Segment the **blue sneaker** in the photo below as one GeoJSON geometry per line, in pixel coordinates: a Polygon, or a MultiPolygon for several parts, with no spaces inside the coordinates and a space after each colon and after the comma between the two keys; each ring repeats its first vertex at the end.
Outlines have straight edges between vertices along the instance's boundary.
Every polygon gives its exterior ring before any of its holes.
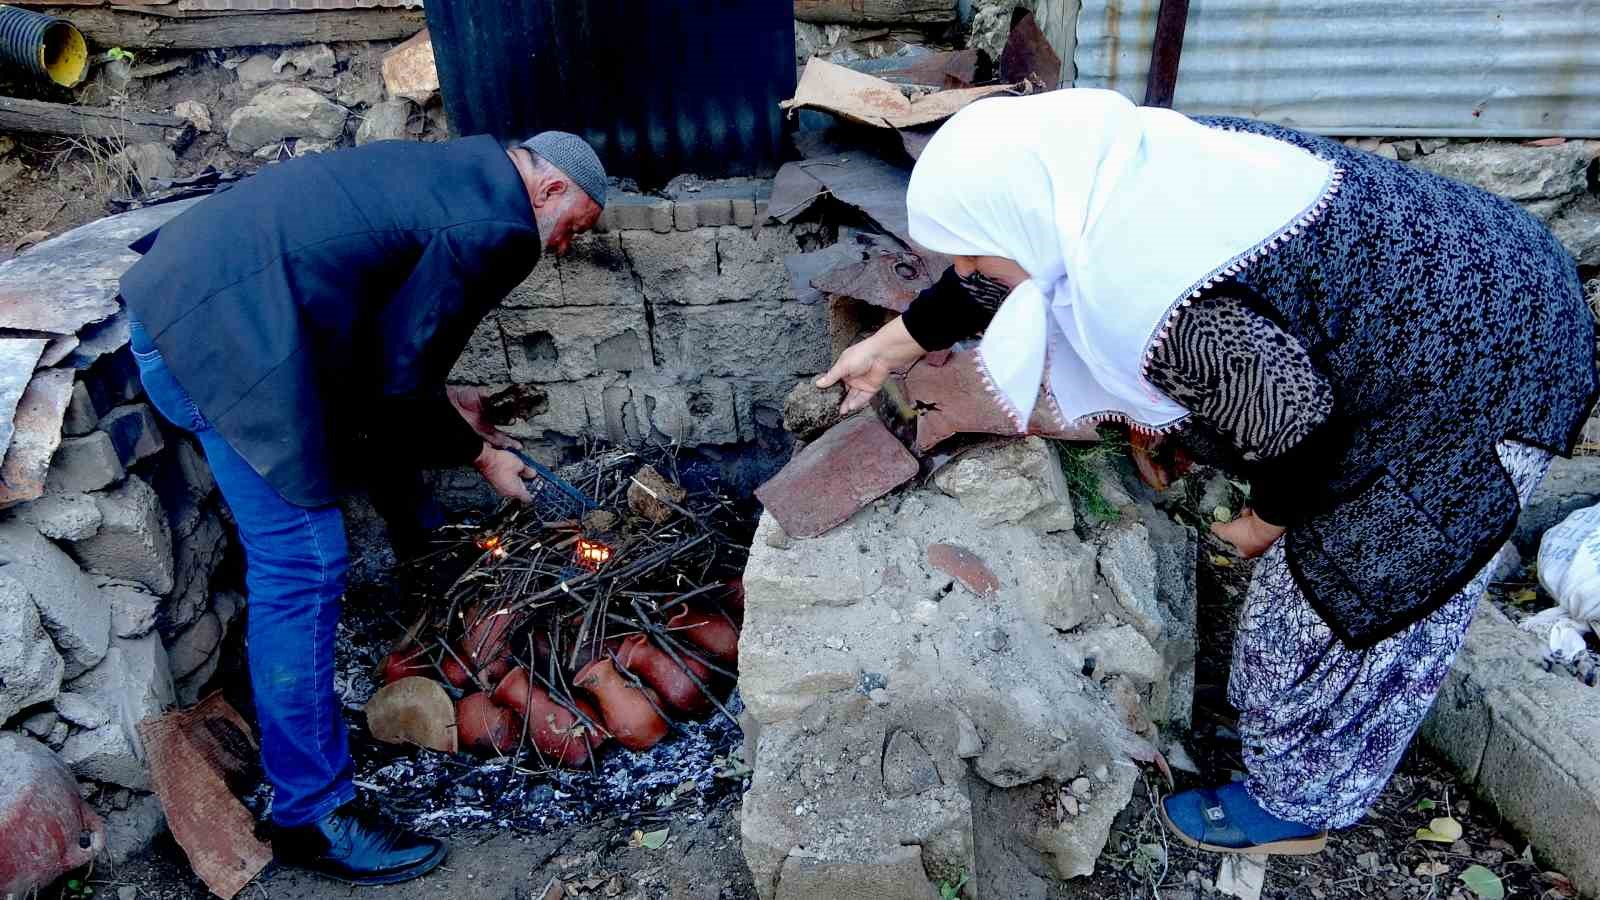
{"type": "Polygon", "coordinates": [[[1225,853],[1283,855],[1308,855],[1321,852],[1327,844],[1327,831],[1278,818],[1265,810],[1249,795],[1242,782],[1233,782],[1218,788],[1190,790],[1169,796],[1162,801],[1160,813],[1164,826],[1186,845],[1211,852],[1225,853]]]}

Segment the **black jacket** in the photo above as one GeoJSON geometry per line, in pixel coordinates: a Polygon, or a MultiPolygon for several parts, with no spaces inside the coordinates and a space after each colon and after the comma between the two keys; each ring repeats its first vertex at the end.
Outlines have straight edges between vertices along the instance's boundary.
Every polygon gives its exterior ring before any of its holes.
{"type": "Polygon", "coordinates": [[[542,245],[523,184],[511,160],[492,138],[476,137],[439,144],[387,142],[282,163],[201,202],[132,246],[144,256],[121,279],[121,292],[133,316],[144,324],[176,376],[220,433],[285,499],[304,506],[327,505],[359,482],[353,456],[362,436],[373,438],[368,450],[428,465],[461,464],[476,454],[480,442],[444,399],[443,381],[477,324],[535,265],[542,245]]]}

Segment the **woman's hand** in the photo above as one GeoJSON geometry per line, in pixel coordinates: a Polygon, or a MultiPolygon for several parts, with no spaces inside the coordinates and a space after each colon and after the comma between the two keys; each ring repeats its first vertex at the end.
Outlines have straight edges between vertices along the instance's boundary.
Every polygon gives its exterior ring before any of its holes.
{"type": "Polygon", "coordinates": [[[514,438],[498,430],[495,425],[488,420],[485,408],[486,390],[478,387],[448,386],[446,390],[446,395],[454,408],[477,434],[486,442],[494,447],[504,450],[518,449],[520,445],[514,438]]]}
{"type": "Polygon", "coordinates": [[[1250,509],[1246,509],[1232,522],[1212,524],[1211,529],[1212,533],[1233,545],[1241,557],[1251,559],[1258,557],[1285,533],[1285,529],[1268,523],[1261,519],[1250,509]]]}
{"type": "Polygon", "coordinates": [[[485,443],[479,455],[474,462],[474,466],[497,494],[504,498],[518,500],[524,503],[532,503],[532,497],[525,482],[537,477],[536,471],[525,465],[517,455],[506,450],[500,449],[485,443]]]}
{"type": "Polygon", "coordinates": [[[848,389],[839,409],[842,415],[849,415],[865,407],[885,382],[891,372],[908,367],[927,352],[913,340],[898,316],[874,335],[846,349],[830,370],[815,381],[816,388],[826,389],[842,381],[848,389]]]}

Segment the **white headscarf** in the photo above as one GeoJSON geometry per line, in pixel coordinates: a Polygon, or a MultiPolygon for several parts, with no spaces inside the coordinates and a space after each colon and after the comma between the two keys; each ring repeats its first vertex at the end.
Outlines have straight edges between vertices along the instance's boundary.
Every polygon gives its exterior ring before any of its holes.
{"type": "Polygon", "coordinates": [[[1051,393],[1065,424],[1121,418],[1147,430],[1162,430],[1184,419],[1188,412],[1147,384],[1141,368],[1149,348],[1177,304],[1310,220],[1337,187],[1338,173],[1328,161],[1269,137],[1209,128],[1169,110],[1138,107],[1112,91],[1078,89],[978,101],[951,118],[935,135],[915,165],[907,197],[911,238],[931,250],[950,255],[995,256],[1013,259],[1032,277],[1009,294],[988,328],[978,354],[986,378],[1021,431],[1037,401],[1048,363],[1051,393]]]}

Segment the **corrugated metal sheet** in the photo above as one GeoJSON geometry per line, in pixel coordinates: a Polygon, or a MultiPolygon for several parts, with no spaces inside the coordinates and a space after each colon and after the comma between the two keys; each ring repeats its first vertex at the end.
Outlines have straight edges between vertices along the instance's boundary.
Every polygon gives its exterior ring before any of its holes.
{"type": "Polygon", "coordinates": [[[595,146],[613,175],[634,177],[649,188],[687,171],[706,176],[768,174],[776,167],[784,125],[778,105],[795,87],[793,6],[791,0],[460,0],[426,5],[445,105],[453,128],[460,134],[491,133],[505,140],[552,128],[579,132],[595,146]]]}
{"type": "MultiPolygon", "coordinates": [[[[1369,135],[1402,134],[1508,136],[1600,136],[1600,0],[1192,0],[1174,107],[1186,113],[1243,115],[1330,134],[1369,135]]],[[[1077,86],[1113,88],[1138,102],[1143,96],[1159,0],[1084,0],[1077,31],[1077,86]]]]}

